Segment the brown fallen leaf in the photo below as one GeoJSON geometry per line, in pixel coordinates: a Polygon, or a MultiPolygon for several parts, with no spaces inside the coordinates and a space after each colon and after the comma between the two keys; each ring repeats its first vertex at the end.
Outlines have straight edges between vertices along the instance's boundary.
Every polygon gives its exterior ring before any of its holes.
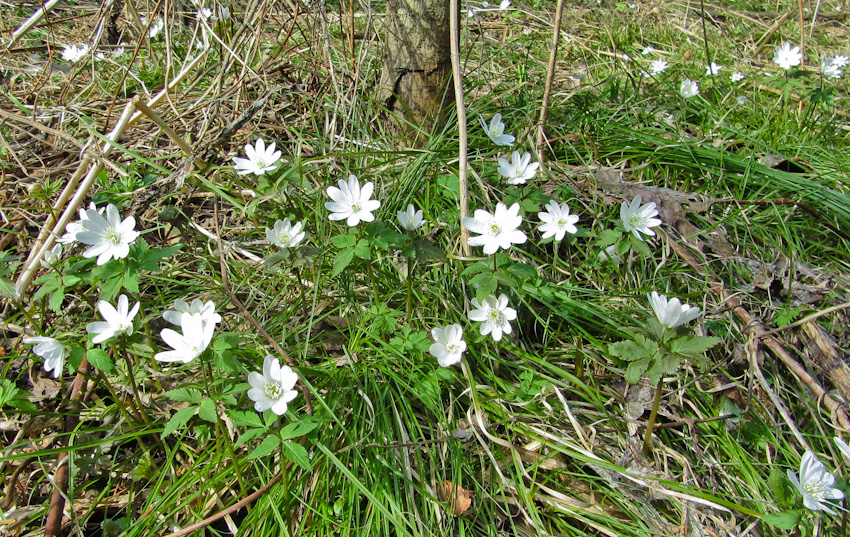
{"type": "Polygon", "coordinates": [[[466,490],[461,485],[454,485],[451,481],[445,480],[437,486],[437,495],[439,500],[447,503],[453,507],[453,511],[458,517],[470,508],[472,502],[473,492],[466,490]]]}

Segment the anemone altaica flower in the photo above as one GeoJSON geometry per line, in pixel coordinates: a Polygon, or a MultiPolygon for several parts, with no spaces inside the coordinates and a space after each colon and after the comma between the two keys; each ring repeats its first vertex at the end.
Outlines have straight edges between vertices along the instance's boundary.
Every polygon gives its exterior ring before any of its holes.
{"type": "Polygon", "coordinates": [[[701,312],[700,308],[681,303],[678,298],[674,298],[670,301],[666,295],[660,295],[655,291],[647,295],[651,306],[659,322],[664,326],[671,329],[695,319],[699,316],[701,312]]]}
{"type": "Polygon", "coordinates": [[[358,178],[354,175],[350,175],[347,181],[341,179],[338,183],[339,187],[328,187],[327,193],[333,201],[325,202],[325,206],[331,213],[328,218],[333,221],[345,219],[348,227],[356,227],[361,221],[368,222],[374,221],[373,211],[377,210],[381,204],[379,200],[370,199],[375,185],[371,182],[366,182],[361,189],[358,178]]]}
{"type": "Polygon", "coordinates": [[[470,237],[468,243],[472,246],[483,246],[483,254],[490,255],[496,252],[499,248],[508,249],[514,244],[520,244],[526,242],[527,236],[518,228],[522,221],[522,217],[518,215],[520,208],[519,203],[514,203],[509,209],[504,203],[498,203],[494,214],[479,209],[474,212],[474,218],[464,217],[463,226],[473,233],[481,235],[474,237],[470,237]]]}
{"type": "Polygon", "coordinates": [[[90,48],[88,44],[83,43],[79,45],[71,45],[65,46],[62,52],[62,59],[71,63],[75,63],[82,59],[89,52],[90,48]]]}
{"type": "Polygon", "coordinates": [[[515,140],[515,137],[504,133],[505,129],[505,125],[502,121],[502,116],[500,113],[496,113],[488,124],[482,116],[479,117],[481,125],[484,130],[486,135],[490,138],[493,143],[499,146],[512,146],[515,140]]]}
{"type": "Polygon", "coordinates": [[[421,227],[424,223],[422,210],[416,210],[413,204],[409,204],[405,211],[398,211],[397,215],[400,226],[404,229],[409,231],[413,231],[421,227]]]}
{"type": "Polygon", "coordinates": [[[223,319],[216,311],[214,301],[206,301],[196,298],[190,304],[181,299],[176,299],[172,310],[168,310],[163,313],[163,319],[172,324],[181,327],[184,313],[195,314],[200,314],[204,328],[211,324],[213,328],[223,319]]]}
{"type": "Polygon", "coordinates": [[[277,219],[272,229],[265,228],[266,237],[272,243],[278,247],[283,249],[295,247],[305,238],[306,234],[302,229],[302,222],[297,222],[293,225],[287,217],[282,221],[277,219]]]}
{"type": "Polygon", "coordinates": [[[660,74],[664,72],[668,67],[668,62],[663,60],[655,60],[650,64],[650,68],[649,73],[645,76],[655,76],[660,74]]]}
{"type": "Polygon", "coordinates": [[[632,233],[637,239],[644,240],[643,235],[655,236],[655,232],[650,228],[660,225],[662,221],[656,217],[658,213],[655,202],[642,204],[642,197],[639,195],[633,199],[631,203],[623,202],[621,205],[620,216],[625,230],[632,233]]]}
{"type": "Polygon", "coordinates": [[[112,204],[107,204],[106,209],[106,218],[98,210],[90,209],[86,211],[86,218],[80,221],[84,230],[76,233],[76,241],[92,246],[83,252],[85,258],[97,257],[97,265],[102,265],[112,259],[123,259],[129,254],[129,248],[139,236],[139,232],[134,230],[135,220],[132,215],[122,220],[117,208],[112,204]]]}
{"type": "Polygon", "coordinates": [[[561,241],[564,237],[566,233],[575,234],[578,230],[575,225],[579,219],[579,216],[570,214],[569,204],[565,203],[559,205],[555,200],[551,200],[545,207],[546,211],[537,214],[542,223],[539,228],[543,233],[542,239],[546,239],[553,236],[556,241],[561,241]]]}
{"type": "Polygon", "coordinates": [[[497,172],[501,175],[507,178],[507,182],[512,185],[521,185],[532,179],[536,174],[540,165],[538,162],[531,163],[531,154],[527,152],[521,155],[517,150],[512,153],[510,162],[503,158],[498,158],[499,165],[497,172]]]}
{"type": "Polygon", "coordinates": [[[806,451],[801,462],[799,481],[794,471],[788,468],[787,473],[789,479],[802,495],[805,507],[813,511],[823,511],[836,516],[836,511],[830,508],[834,505],[827,501],[844,499],[844,492],[834,487],[836,481],[834,476],[826,470],[824,466],[811,451],[806,451]]]}
{"type": "Polygon", "coordinates": [[[203,353],[211,341],[215,328],[215,322],[205,322],[202,313],[182,312],[180,319],[181,334],[168,328],[162,330],[160,336],[173,350],[158,353],[154,355],[155,360],[165,362],[178,362],[189,363],[203,353]]]}
{"type": "Polygon", "coordinates": [[[48,373],[52,371],[54,378],[58,378],[62,373],[66,351],[64,345],[59,341],[50,337],[35,336],[22,339],[25,344],[34,344],[33,352],[44,359],[43,367],[48,373]]]}
{"type": "Polygon", "coordinates": [[[691,98],[699,94],[699,86],[697,82],[687,78],[683,80],[680,86],[680,93],[682,97],[686,99],[691,98]]]}
{"type": "Polygon", "coordinates": [[[275,143],[273,142],[267,147],[263,138],[258,138],[254,147],[247,143],[244,148],[247,158],[233,157],[234,167],[238,175],[253,174],[259,176],[267,172],[278,168],[276,164],[282,154],[280,150],[275,151],[275,143]]]}
{"type": "Polygon", "coordinates": [[[711,62],[711,64],[707,66],[705,75],[708,76],[713,76],[718,74],[721,69],[724,67],[720,65],[715,62],[711,62]]]}
{"type": "Polygon", "coordinates": [[[790,69],[801,64],[803,55],[799,46],[792,46],[789,41],[786,41],[776,49],[773,60],[778,66],[785,70],[790,69]]]}
{"type": "Polygon", "coordinates": [[[247,392],[248,397],[253,401],[255,410],[261,412],[271,409],[277,415],[283,415],[287,410],[288,404],[298,395],[294,388],[298,378],[297,374],[288,366],[281,367],[279,360],[268,354],[264,360],[262,375],[256,372],[249,372],[248,379],[251,387],[247,392]]]}
{"type": "Polygon", "coordinates": [[[133,331],[133,320],[140,308],[140,302],[138,302],[130,309],[128,297],[122,294],[118,298],[117,307],[113,307],[108,301],[101,300],[97,303],[97,307],[104,321],[97,321],[86,324],[86,331],[95,335],[92,340],[92,343],[98,344],[106,341],[117,335],[123,334],[132,335],[133,331]]]}
{"type": "Polygon", "coordinates": [[[429,351],[438,361],[441,367],[448,367],[460,361],[463,353],[467,349],[467,345],[463,338],[463,328],[458,324],[452,324],[443,328],[435,327],[430,331],[435,342],[431,345],[429,351]]]}
{"type": "Polygon", "coordinates": [[[476,297],[472,300],[471,304],[474,309],[469,312],[469,318],[473,321],[480,322],[480,334],[485,335],[492,334],[494,341],[501,341],[503,334],[509,334],[513,331],[510,322],[518,317],[515,309],[508,307],[508,298],[505,294],[501,294],[498,298],[493,294],[486,297],[479,303],[476,297]]]}

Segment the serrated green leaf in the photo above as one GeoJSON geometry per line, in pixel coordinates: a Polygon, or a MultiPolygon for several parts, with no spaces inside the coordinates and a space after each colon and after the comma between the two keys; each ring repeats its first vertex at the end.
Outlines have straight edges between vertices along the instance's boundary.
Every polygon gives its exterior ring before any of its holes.
{"type": "Polygon", "coordinates": [[[280,438],[276,435],[272,434],[265,437],[262,441],[248,456],[248,460],[252,460],[267,455],[276,449],[280,444],[280,438]]]}
{"type": "Polygon", "coordinates": [[[347,247],[338,252],[335,257],[331,276],[334,277],[340,274],[351,262],[354,256],[354,247],[347,247]]]}
{"type": "Polygon", "coordinates": [[[180,410],[173,416],[169,420],[160,436],[164,438],[179,429],[183,428],[186,424],[194,415],[197,410],[198,406],[190,406],[180,410]]]}
{"type": "Polygon", "coordinates": [[[652,362],[645,372],[645,374],[650,381],[652,385],[656,385],[664,375],[674,375],[678,369],[680,361],[678,357],[671,353],[665,353],[662,357],[652,360],[652,362]]]}
{"type": "Polygon", "coordinates": [[[775,514],[767,514],[762,516],[761,521],[764,523],[769,524],[781,530],[791,530],[797,526],[801,517],[799,511],[787,511],[775,514]]]}
{"type": "Polygon", "coordinates": [[[353,247],[357,242],[357,237],[352,234],[344,234],[342,235],[338,235],[331,237],[331,241],[334,246],[341,249],[342,248],[353,247]]]}
{"type": "Polygon", "coordinates": [[[649,357],[644,359],[630,362],[626,370],[624,377],[627,383],[634,385],[638,384],[644,371],[646,371],[650,363],[649,357]]]}
{"type": "Polygon", "coordinates": [[[51,292],[48,302],[48,308],[52,311],[57,314],[61,313],[61,309],[65,298],[65,291],[63,287],[60,287],[52,293],[51,292]]]}
{"type": "Polygon", "coordinates": [[[685,336],[672,340],[669,347],[671,352],[689,357],[702,355],[712,347],[721,341],[721,339],[713,336],[685,336]]]}
{"type": "Polygon", "coordinates": [[[467,276],[472,274],[476,274],[484,271],[488,271],[492,270],[493,265],[491,261],[486,260],[482,260],[474,263],[465,269],[461,274],[461,276],[467,276]]]}
{"type": "Polygon", "coordinates": [[[52,272],[40,278],[35,282],[44,282],[32,296],[33,300],[38,300],[50,293],[54,292],[58,289],[62,289],[62,285],[61,280],[57,277],[55,273],[52,272]]]}
{"type": "Polygon", "coordinates": [[[264,428],[252,428],[242,433],[236,441],[233,447],[237,447],[254,439],[264,434],[268,430],[264,428]]]}
{"type": "Polygon", "coordinates": [[[634,361],[651,358],[655,355],[658,349],[657,344],[640,335],[636,335],[636,340],[626,340],[609,344],[609,352],[613,355],[627,361],[634,361]]]}
{"type": "Polygon", "coordinates": [[[354,252],[356,256],[360,258],[365,260],[369,260],[372,258],[370,244],[366,239],[360,239],[357,244],[354,248],[354,252]]]}
{"type": "Polygon", "coordinates": [[[243,427],[252,427],[265,428],[259,414],[254,411],[242,411],[232,410],[227,412],[227,414],[234,423],[235,425],[243,427]]]}
{"type": "Polygon", "coordinates": [[[122,285],[125,289],[134,294],[139,293],[139,277],[137,272],[128,270],[124,276],[122,281],[122,285]]]}
{"type": "Polygon", "coordinates": [[[597,239],[596,244],[599,248],[603,248],[609,246],[618,242],[622,236],[623,231],[616,229],[606,229],[599,233],[597,239]]]}
{"type": "Polygon", "coordinates": [[[122,288],[123,276],[119,275],[103,282],[101,286],[101,299],[111,303],[118,294],[121,288],[122,288]]]}
{"type": "Polygon", "coordinates": [[[281,446],[283,456],[302,468],[310,471],[311,467],[308,453],[304,447],[299,444],[290,442],[284,442],[281,446]]]}
{"type": "Polygon", "coordinates": [[[106,352],[99,348],[92,348],[87,351],[87,358],[89,363],[98,370],[111,374],[115,372],[115,366],[110,356],[106,352]]]}
{"type": "Polygon", "coordinates": [[[444,261],[447,259],[444,252],[432,242],[426,239],[414,239],[409,246],[413,249],[415,257],[420,261],[444,261]]]}
{"type": "Polygon", "coordinates": [[[209,422],[214,423],[217,421],[217,412],[216,405],[214,400],[210,398],[204,398],[201,402],[198,408],[198,416],[202,419],[209,422]]]}
{"type": "Polygon", "coordinates": [[[317,427],[317,423],[310,421],[298,421],[287,425],[280,430],[280,435],[283,440],[287,440],[304,436],[317,427]]]}
{"type": "Polygon", "coordinates": [[[168,391],[164,395],[172,401],[183,401],[198,404],[202,398],[202,394],[199,390],[191,388],[180,388],[168,391]]]}
{"type": "Polygon", "coordinates": [[[635,251],[639,253],[643,256],[647,258],[652,258],[652,253],[647,243],[643,240],[636,238],[633,234],[629,233],[629,237],[631,248],[635,251]]]}
{"type": "Polygon", "coordinates": [[[512,263],[506,267],[507,272],[515,276],[521,280],[529,280],[537,278],[539,275],[537,270],[530,265],[522,263],[512,263]]]}
{"type": "Polygon", "coordinates": [[[75,371],[79,369],[79,365],[80,366],[85,355],[85,348],[76,344],[75,346],[71,347],[68,354],[68,361],[69,363],[75,371]]]}

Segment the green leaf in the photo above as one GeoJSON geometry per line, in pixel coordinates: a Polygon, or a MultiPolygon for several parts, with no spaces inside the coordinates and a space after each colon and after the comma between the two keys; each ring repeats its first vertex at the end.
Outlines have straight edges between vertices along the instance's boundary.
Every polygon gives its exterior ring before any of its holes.
{"type": "Polygon", "coordinates": [[[194,415],[198,408],[197,406],[190,406],[180,410],[169,420],[160,436],[164,438],[179,429],[183,428],[186,424],[194,415]]]}
{"type": "Polygon", "coordinates": [[[101,289],[101,299],[110,302],[117,296],[121,288],[122,288],[123,276],[119,275],[103,282],[101,289]]]}
{"type": "Polygon", "coordinates": [[[146,270],[152,272],[157,272],[161,271],[160,262],[163,259],[173,257],[176,252],[183,246],[179,244],[160,249],[150,249],[147,244],[143,239],[138,239],[131,247],[129,257],[129,261],[137,270],[146,270]]]}
{"type": "Polygon", "coordinates": [[[318,426],[317,422],[307,421],[298,421],[287,425],[280,430],[280,435],[283,440],[287,440],[303,436],[307,434],[318,426]]]}
{"type": "Polygon", "coordinates": [[[122,285],[125,289],[134,294],[139,293],[139,279],[138,272],[132,270],[128,268],[128,269],[123,278],[122,285]]]}
{"type": "Polygon", "coordinates": [[[80,366],[85,355],[85,348],[79,345],[74,345],[76,346],[71,347],[68,354],[68,361],[69,363],[75,371],[79,369],[79,365],[80,366]]]}
{"type": "Polygon", "coordinates": [[[645,358],[637,361],[630,362],[626,370],[624,377],[628,383],[634,385],[638,384],[644,371],[646,371],[650,363],[650,358],[645,358]]]}
{"type": "Polygon", "coordinates": [[[383,250],[387,250],[390,246],[394,246],[400,244],[408,238],[408,236],[391,229],[386,229],[379,233],[374,239],[375,246],[383,250]]]}
{"type": "Polygon", "coordinates": [[[260,436],[266,432],[267,428],[253,428],[249,429],[239,436],[234,445],[235,447],[239,446],[256,438],[260,436]]]}
{"type": "Polygon", "coordinates": [[[106,352],[99,348],[93,348],[88,350],[87,357],[90,364],[98,370],[111,374],[115,372],[114,364],[110,356],[106,352]]]}
{"type": "Polygon", "coordinates": [[[51,294],[48,302],[48,306],[50,310],[57,314],[61,313],[61,308],[65,298],[65,289],[62,287],[60,287],[51,294]]]}
{"type": "Polygon", "coordinates": [[[417,259],[424,262],[427,261],[444,261],[447,259],[445,253],[431,241],[426,239],[414,239],[408,246],[413,249],[414,254],[417,259]]]}
{"type": "Polygon", "coordinates": [[[272,434],[265,437],[261,443],[247,456],[248,460],[252,460],[267,455],[276,449],[280,444],[280,438],[276,435],[272,434]]]}
{"type": "Polygon", "coordinates": [[[689,357],[697,357],[702,355],[712,347],[721,341],[721,339],[713,336],[685,336],[675,339],[670,342],[670,350],[674,353],[689,357]]]}
{"type": "Polygon", "coordinates": [[[345,234],[331,237],[331,242],[338,248],[345,248],[354,246],[357,242],[356,236],[352,234],[345,234]]]}
{"type": "Polygon", "coordinates": [[[495,293],[498,283],[497,278],[491,273],[480,273],[470,280],[470,285],[478,285],[476,292],[476,297],[480,299],[495,293]]]}
{"type": "Polygon", "coordinates": [[[340,274],[351,262],[354,256],[354,247],[347,247],[338,252],[335,257],[331,276],[334,277],[340,274]]]}
{"type": "Polygon", "coordinates": [[[227,415],[232,419],[235,425],[245,427],[264,427],[263,423],[259,415],[254,411],[241,411],[233,410],[231,411],[227,411],[227,415]]]}
{"type": "Polygon", "coordinates": [[[627,361],[635,361],[644,359],[648,359],[654,356],[658,350],[657,344],[641,335],[636,335],[634,340],[626,340],[610,344],[609,351],[612,355],[619,357],[627,361]]]}
{"type": "Polygon", "coordinates": [[[487,260],[483,260],[474,263],[465,269],[461,274],[461,276],[466,276],[486,271],[492,271],[493,263],[487,260]]]}
{"type": "Polygon", "coordinates": [[[601,248],[609,246],[618,242],[622,236],[622,231],[618,229],[606,229],[599,233],[597,238],[596,245],[601,248]]]}
{"type": "Polygon", "coordinates": [[[214,423],[217,421],[217,412],[216,405],[214,400],[210,398],[204,398],[201,402],[198,408],[198,416],[202,419],[209,422],[214,423]]]}
{"type": "Polygon", "coordinates": [[[537,278],[539,275],[537,270],[533,266],[522,263],[513,263],[508,265],[506,269],[508,273],[512,274],[520,280],[531,280],[537,278]]]}
{"type": "Polygon", "coordinates": [[[645,373],[647,377],[653,385],[657,384],[663,375],[671,375],[675,374],[679,367],[680,361],[679,357],[672,353],[664,353],[664,355],[652,361],[652,363],[645,373]]]}
{"type": "Polygon", "coordinates": [[[299,444],[290,442],[284,442],[281,446],[283,455],[297,465],[306,470],[310,470],[311,467],[308,453],[304,447],[299,444]]]}
{"type": "Polygon", "coordinates": [[[786,511],[775,514],[766,514],[762,516],[761,521],[782,530],[791,530],[797,526],[801,518],[799,511],[786,511]]]}
{"type": "Polygon", "coordinates": [[[201,400],[202,394],[199,390],[190,388],[180,388],[168,391],[164,395],[172,401],[183,401],[198,404],[201,400]]]}
{"type": "Polygon", "coordinates": [[[630,232],[629,237],[631,246],[633,250],[639,252],[643,256],[647,258],[652,258],[652,253],[649,247],[645,241],[637,238],[632,234],[630,232]]]}
{"type": "Polygon", "coordinates": [[[371,254],[371,250],[369,242],[365,239],[360,239],[354,249],[355,255],[360,258],[365,260],[369,260],[372,258],[371,254]]]}
{"type": "Polygon", "coordinates": [[[36,283],[44,283],[32,296],[33,300],[38,300],[50,293],[52,293],[58,289],[62,289],[63,287],[61,280],[54,272],[50,273],[37,279],[36,283]]]}

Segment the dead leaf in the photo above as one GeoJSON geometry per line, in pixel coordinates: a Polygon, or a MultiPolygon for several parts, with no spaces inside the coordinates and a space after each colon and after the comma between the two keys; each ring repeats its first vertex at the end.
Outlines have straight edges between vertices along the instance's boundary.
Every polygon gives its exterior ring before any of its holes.
{"type": "Polygon", "coordinates": [[[450,481],[446,480],[437,486],[437,495],[439,500],[447,503],[453,507],[453,511],[458,517],[470,508],[472,502],[473,492],[466,490],[460,485],[455,485],[450,481]]]}

